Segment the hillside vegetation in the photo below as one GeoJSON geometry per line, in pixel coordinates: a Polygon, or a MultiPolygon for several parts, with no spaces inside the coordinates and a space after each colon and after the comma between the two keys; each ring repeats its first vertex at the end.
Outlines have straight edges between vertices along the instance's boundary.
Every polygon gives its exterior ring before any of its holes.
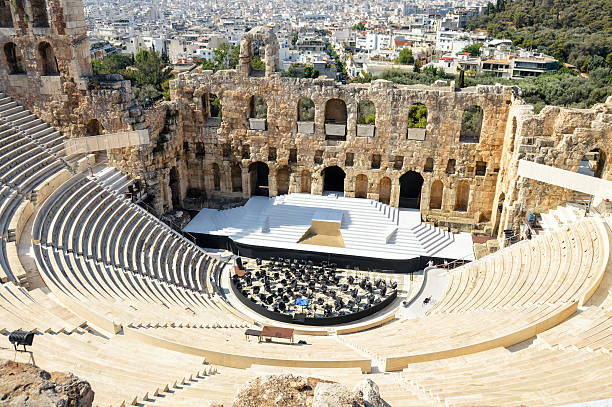
{"type": "Polygon", "coordinates": [[[536,49],[549,54],[561,61],[575,65],[584,72],[607,66],[612,66],[612,0],[497,0],[496,4],[490,3],[485,14],[471,18],[468,24],[469,29],[483,28],[493,37],[511,39],[515,45],[530,49],[536,49]]]}

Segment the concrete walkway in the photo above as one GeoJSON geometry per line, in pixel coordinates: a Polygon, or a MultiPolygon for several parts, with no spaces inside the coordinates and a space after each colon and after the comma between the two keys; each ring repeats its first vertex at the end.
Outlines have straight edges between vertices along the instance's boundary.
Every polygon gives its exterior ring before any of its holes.
{"type": "Polygon", "coordinates": [[[402,306],[398,312],[399,318],[412,319],[422,317],[435,305],[444,294],[448,281],[446,269],[431,268],[421,272],[415,273],[417,277],[421,275],[424,280],[419,293],[409,302],[407,307],[402,306]],[[427,298],[431,299],[426,305],[423,301],[427,298]]]}

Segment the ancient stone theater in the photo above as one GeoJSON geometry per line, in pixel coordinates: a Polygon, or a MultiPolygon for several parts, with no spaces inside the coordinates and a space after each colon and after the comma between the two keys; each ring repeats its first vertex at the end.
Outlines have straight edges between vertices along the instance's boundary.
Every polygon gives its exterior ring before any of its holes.
{"type": "MultiPolygon", "coordinates": [[[[130,83],[118,75],[93,75],[82,3],[78,0],[0,0],[0,343],[0,358],[34,364],[47,371],[71,372],[90,387],[69,376],[69,385],[83,390],[94,405],[136,405],[159,406],[232,405],[235,393],[254,377],[285,373],[332,381],[357,389],[364,405],[419,406],[560,406],[612,398],[612,260],[610,256],[612,233],[612,170],[608,158],[612,141],[612,98],[587,110],[547,106],[538,113],[522,99],[520,88],[497,85],[457,88],[453,82],[408,86],[377,79],[369,84],[341,84],[329,79],[286,78],[279,69],[278,42],[271,27],[256,27],[244,35],[238,69],[182,72],[170,83],[170,99],[142,107],[134,97],[130,83]],[[252,70],[253,41],[264,56],[265,70],[252,70]]],[[[18,403],[24,396],[8,385],[0,390],[0,402],[18,403]]],[[[318,383],[311,403],[317,405],[318,383]]],[[[14,365],[2,362],[4,372],[14,365]]]]}

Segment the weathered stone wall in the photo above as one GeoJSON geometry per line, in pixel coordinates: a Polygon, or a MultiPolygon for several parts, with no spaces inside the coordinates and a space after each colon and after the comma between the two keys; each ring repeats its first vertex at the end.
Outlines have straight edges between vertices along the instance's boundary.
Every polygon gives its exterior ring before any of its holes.
{"type": "Polygon", "coordinates": [[[0,28],[0,88],[51,125],[59,129],[68,137],[76,137],[84,135],[87,122],[94,118],[101,122],[106,133],[138,129],[139,117],[138,106],[133,97],[129,82],[116,75],[94,78],[92,74],[89,45],[81,0],[47,0],[49,27],[35,27],[30,1],[23,0],[24,9],[16,9],[17,2],[8,2],[13,16],[14,28],[0,28]],[[15,44],[16,53],[25,72],[15,73],[10,71],[8,57],[4,47],[10,43],[15,44]],[[57,60],[57,73],[45,74],[40,46],[47,42],[51,47],[50,65],[54,65],[53,59],[57,60]]]}
{"type": "Polygon", "coordinates": [[[564,204],[575,196],[573,191],[517,176],[518,160],[523,159],[575,172],[585,154],[595,149],[600,149],[607,157],[601,177],[612,181],[612,167],[609,160],[612,143],[612,96],[605,103],[596,105],[590,109],[578,109],[554,107],[550,106],[545,108],[537,115],[533,114],[533,108],[518,99],[510,110],[506,135],[508,143],[504,146],[500,180],[497,185],[498,195],[505,192],[505,200],[501,217],[500,236],[504,228],[518,230],[521,217],[526,217],[529,212],[540,213],[564,204]],[[516,126],[511,125],[516,118],[516,126]]]}
{"type": "Polygon", "coordinates": [[[211,195],[229,196],[239,194],[247,198],[253,189],[248,167],[259,160],[269,167],[269,188],[271,197],[277,194],[279,172],[289,171],[289,192],[301,192],[302,173],[310,174],[310,193],[323,193],[323,169],[337,164],[346,174],[344,192],[346,196],[355,196],[356,176],[367,176],[367,197],[378,200],[386,183],[390,184],[390,191],[383,191],[383,195],[390,195],[390,204],[397,206],[400,200],[400,176],[411,170],[421,174],[424,179],[421,195],[421,209],[427,219],[459,224],[488,223],[491,215],[509,109],[516,96],[516,88],[492,86],[463,89],[459,92],[447,87],[403,86],[380,80],[366,85],[341,85],[331,80],[285,78],[275,73],[264,77],[251,77],[242,72],[228,70],[215,73],[198,71],[181,75],[171,85],[172,98],[177,102],[184,141],[190,148],[188,166],[190,187],[204,189],[211,195]],[[346,103],[348,116],[345,141],[326,140],[325,107],[327,100],[338,98],[346,103]],[[463,110],[472,105],[481,106],[485,114],[479,143],[461,143],[459,139],[463,110]],[[423,103],[429,108],[425,140],[407,140],[407,114],[410,104],[423,103]],[[357,106],[360,100],[371,100],[376,106],[376,126],[373,138],[357,136],[357,106]],[[267,131],[251,130],[249,126],[249,99],[254,95],[264,96],[268,106],[267,131]],[[299,133],[297,126],[297,106],[300,96],[312,99],[315,105],[314,134],[299,133]],[[210,92],[216,94],[221,100],[223,120],[217,128],[209,119],[206,100],[210,92]],[[469,182],[469,203],[467,211],[454,211],[456,187],[461,180],[469,182]],[[440,180],[444,185],[442,209],[429,209],[429,190],[434,180],[440,180]],[[238,165],[242,178],[241,190],[232,187],[231,169],[238,165]],[[477,161],[486,162],[486,175],[474,175],[477,161]],[[454,174],[447,174],[448,159],[456,159],[454,174]],[[423,171],[428,158],[433,159],[433,169],[429,172],[423,171]],[[291,149],[297,150],[297,162],[289,162],[291,149]],[[373,168],[374,155],[380,156],[379,168],[373,168]],[[215,164],[218,169],[219,188],[215,187],[215,164]],[[246,145],[250,151],[248,157],[242,153],[246,145]],[[346,159],[351,153],[353,157],[352,166],[346,159]],[[276,158],[270,148],[276,148],[276,158]],[[206,153],[198,154],[190,151],[202,151],[206,153]]]}

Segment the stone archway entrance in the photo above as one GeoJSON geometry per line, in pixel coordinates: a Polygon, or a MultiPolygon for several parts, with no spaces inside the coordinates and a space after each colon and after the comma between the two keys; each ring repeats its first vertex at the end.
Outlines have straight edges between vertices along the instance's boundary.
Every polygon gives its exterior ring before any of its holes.
{"type": "Polygon", "coordinates": [[[252,163],[249,167],[249,174],[251,190],[251,195],[265,196],[269,196],[269,190],[268,181],[269,169],[268,165],[262,162],[258,161],[259,162],[252,163]]]}
{"type": "Polygon", "coordinates": [[[346,175],[344,171],[340,167],[336,166],[331,166],[324,169],[322,173],[324,180],[323,192],[327,191],[344,192],[344,182],[346,175]]]}
{"type": "Polygon", "coordinates": [[[420,205],[421,191],[424,180],[420,174],[414,171],[409,171],[400,176],[400,190],[399,207],[408,208],[420,209],[420,205]]]}

